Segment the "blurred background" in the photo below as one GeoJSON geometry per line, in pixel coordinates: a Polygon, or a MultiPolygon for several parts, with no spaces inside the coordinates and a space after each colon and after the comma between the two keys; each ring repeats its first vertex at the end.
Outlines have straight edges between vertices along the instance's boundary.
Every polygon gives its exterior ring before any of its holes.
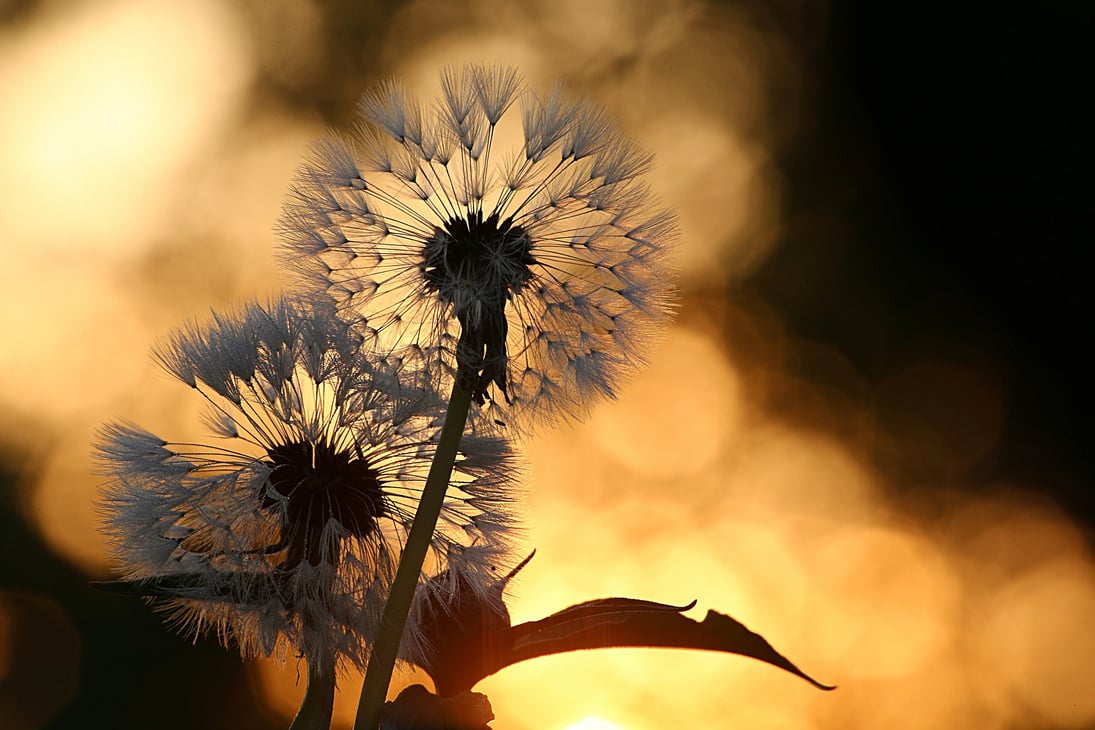
{"type": "MultiPolygon", "coordinates": [[[[534,620],[580,600],[617,595],[687,603],[731,613],[837,692],[824,694],[787,674],[737,656],[634,649],[557,657],[521,664],[483,682],[502,730],[653,730],[666,727],[1012,729],[1095,728],[1095,634],[1090,365],[1081,345],[1090,335],[1087,240],[1080,241],[1081,171],[1075,150],[1091,129],[1079,117],[1081,19],[1060,6],[1014,11],[998,3],[973,2],[942,8],[834,1],[420,0],[415,2],[262,0],[0,0],[0,728],[286,728],[303,691],[300,667],[245,663],[213,642],[179,639],[143,602],[92,592],[86,581],[111,575],[98,525],[89,443],[103,420],[126,417],[165,435],[190,426],[196,409],[189,390],[156,370],[147,348],[186,319],[280,289],[272,228],[296,164],[325,129],[351,126],[357,96],[392,73],[430,95],[440,66],[470,60],[517,65],[534,85],[561,78],[609,108],[628,132],[658,154],[651,185],[681,215],[683,299],[678,319],[644,371],[586,423],[526,442],[533,477],[528,542],[538,555],[512,587],[514,621],[534,620]]],[[[360,679],[348,676],[336,710],[342,727],[349,727],[360,679]]]]}

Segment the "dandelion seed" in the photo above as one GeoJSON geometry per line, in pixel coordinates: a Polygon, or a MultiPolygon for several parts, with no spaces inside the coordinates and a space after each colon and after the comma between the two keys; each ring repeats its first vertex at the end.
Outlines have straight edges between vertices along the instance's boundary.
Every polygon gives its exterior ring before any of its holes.
{"type": "MultiPolygon", "coordinates": [[[[267,307],[253,305],[235,316],[217,317],[209,327],[190,326],[157,352],[163,367],[201,394],[208,412],[204,421],[221,444],[174,443],[130,424],[108,424],[96,447],[106,477],[103,510],[113,553],[129,581],[141,581],[185,634],[216,633],[224,643],[235,642],[245,657],[302,655],[317,666],[352,663],[364,667],[437,441],[444,402],[413,376],[400,385],[396,366],[367,357],[360,336],[331,313],[284,298],[267,307]]],[[[437,575],[468,583],[487,595],[495,580],[492,566],[506,561],[515,471],[509,446],[498,438],[465,436],[423,577],[429,590],[450,590],[437,575]]],[[[412,622],[404,636],[404,655],[420,655],[424,641],[412,622]]]]}
{"type": "Polygon", "coordinates": [[[665,249],[677,234],[673,216],[658,206],[640,179],[650,166],[652,157],[619,133],[602,109],[571,98],[558,86],[543,94],[523,92],[515,70],[473,66],[441,73],[441,97],[431,113],[394,81],[366,95],[359,106],[365,122],[353,140],[334,138],[321,142],[299,172],[279,225],[286,262],[313,285],[330,293],[343,312],[359,317],[370,336],[394,349],[412,348],[434,368],[446,368],[482,407],[481,415],[532,422],[555,415],[580,416],[601,396],[612,396],[620,378],[640,365],[651,335],[669,312],[673,286],[665,249]],[[523,141],[500,152],[506,134],[523,141]],[[516,103],[521,114],[508,114],[516,103]]]}

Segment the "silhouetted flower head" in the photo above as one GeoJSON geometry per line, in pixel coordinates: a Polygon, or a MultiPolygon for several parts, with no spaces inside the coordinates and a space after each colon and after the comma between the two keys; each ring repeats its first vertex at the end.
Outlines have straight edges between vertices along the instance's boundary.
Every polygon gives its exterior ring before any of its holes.
{"type": "MultiPolygon", "coordinates": [[[[321,662],[335,660],[362,665],[367,656],[438,439],[444,402],[418,379],[370,357],[359,335],[331,312],[285,299],[181,331],[157,355],[167,371],[199,392],[207,407],[206,422],[217,442],[174,443],[135,426],[119,423],[106,426],[96,449],[107,477],[103,510],[114,553],[128,580],[144,581],[185,633],[216,632],[224,642],[236,641],[244,656],[303,655],[321,662]]],[[[424,572],[429,590],[450,590],[436,576],[470,584],[486,595],[497,578],[492,567],[505,561],[515,474],[510,450],[503,440],[466,434],[424,572]]],[[[404,652],[413,657],[421,640],[413,622],[405,635],[404,652]]]]}
{"type": "Polygon", "coordinates": [[[674,285],[665,252],[677,233],[673,216],[658,206],[641,180],[653,158],[621,134],[601,108],[569,97],[559,86],[543,93],[525,91],[514,69],[471,67],[441,73],[441,98],[429,108],[391,80],[365,95],[359,106],[364,122],[351,139],[331,138],[319,144],[299,173],[280,223],[286,262],[314,285],[327,290],[345,313],[358,316],[371,336],[453,373],[488,413],[511,414],[522,420],[554,414],[582,415],[599,396],[612,395],[620,377],[640,364],[650,334],[667,315],[674,285]]]}

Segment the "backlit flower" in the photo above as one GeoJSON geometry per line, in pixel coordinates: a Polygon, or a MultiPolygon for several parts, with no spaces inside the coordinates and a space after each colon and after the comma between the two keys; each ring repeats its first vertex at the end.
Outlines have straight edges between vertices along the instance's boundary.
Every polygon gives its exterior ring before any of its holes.
{"type": "Polygon", "coordinates": [[[279,226],[287,264],[333,296],[343,314],[355,313],[373,338],[446,369],[490,412],[489,398],[500,415],[547,417],[549,413],[581,416],[598,397],[612,395],[620,377],[640,365],[651,334],[668,314],[673,286],[665,248],[677,235],[673,216],[657,205],[641,180],[653,157],[619,133],[599,107],[571,98],[558,86],[545,93],[527,92],[513,69],[468,67],[441,73],[441,98],[430,108],[390,80],[364,96],[359,108],[365,122],[351,139],[333,137],[320,143],[298,174],[279,226]]]}
{"type": "MultiPolygon", "coordinates": [[[[207,407],[206,423],[218,441],[174,443],[135,426],[118,422],[105,427],[96,451],[108,480],[104,495],[105,528],[127,581],[142,581],[185,633],[215,632],[225,643],[236,642],[245,657],[301,655],[320,664],[365,662],[436,445],[445,403],[431,390],[396,381],[405,374],[370,359],[360,336],[331,313],[283,299],[267,307],[253,305],[237,315],[219,317],[208,327],[190,326],[157,352],[165,369],[200,393],[207,407]]],[[[505,561],[513,483],[512,454],[503,440],[467,435],[464,439],[423,577],[442,575],[479,586],[485,595],[496,580],[493,566],[505,561]]],[[[413,623],[405,634],[405,653],[413,657],[421,640],[413,623]]],[[[433,579],[430,589],[450,590],[433,579]]]]}

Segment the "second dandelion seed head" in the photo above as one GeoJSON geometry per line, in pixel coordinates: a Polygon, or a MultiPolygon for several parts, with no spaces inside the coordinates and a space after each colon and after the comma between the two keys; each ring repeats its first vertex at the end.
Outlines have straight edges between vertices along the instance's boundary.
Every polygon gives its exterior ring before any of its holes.
{"type": "Polygon", "coordinates": [[[335,518],[348,537],[365,540],[379,530],[378,520],[385,516],[384,491],[379,472],[371,466],[359,449],[356,454],[347,449],[338,450],[325,440],[313,444],[302,439],[269,447],[265,462],[270,471],[268,478],[260,488],[261,505],[268,509],[280,507],[285,513],[286,569],[292,569],[304,561],[314,566],[323,561],[337,561],[337,552],[324,549],[323,533],[329,521],[335,518]]]}
{"type": "MultiPolygon", "coordinates": [[[[183,631],[196,635],[208,631],[237,644],[245,657],[302,655],[317,664],[364,665],[379,626],[381,614],[437,446],[444,401],[417,373],[366,348],[355,328],[334,315],[329,304],[282,298],[179,331],[157,354],[165,368],[199,394],[207,407],[205,422],[217,438],[171,442],[130,424],[108,424],[96,447],[106,482],[104,493],[105,530],[125,581],[138,585],[137,592],[155,598],[183,631]]],[[[469,434],[461,441],[456,466],[423,574],[427,591],[444,590],[457,579],[486,594],[498,567],[506,562],[515,522],[512,509],[518,474],[509,445],[502,439],[469,434]]],[[[412,623],[404,638],[406,657],[421,656],[428,640],[412,623]]]]}

